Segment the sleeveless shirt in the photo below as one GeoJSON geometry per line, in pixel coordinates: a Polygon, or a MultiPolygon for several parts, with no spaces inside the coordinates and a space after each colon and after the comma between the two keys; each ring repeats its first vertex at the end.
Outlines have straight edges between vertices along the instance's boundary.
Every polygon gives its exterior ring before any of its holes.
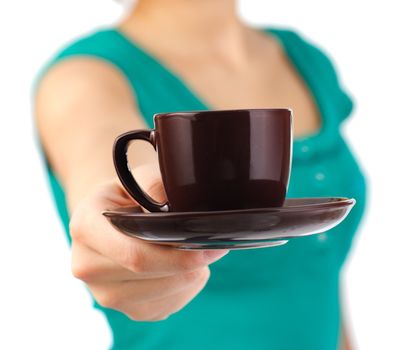
{"type": "MultiPolygon", "coordinates": [[[[339,346],[341,318],[340,293],[340,273],[351,246],[353,238],[363,213],[365,204],[365,183],[363,174],[341,132],[341,123],[350,115],[353,105],[352,100],[340,83],[333,65],[327,55],[320,49],[294,31],[270,28],[262,30],[268,35],[274,36],[282,46],[287,57],[308,88],[319,110],[322,122],[320,130],[316,134],[294,139],[291,175],[287,197],[343,196],[356,198],[357,203],[348,217],[338,226],[325,233],[291,240],[288,244],[274,248],[230,252],[226,257],[211,265],[211,276],[206,286],[192,302],[166,320],[152,323],[133,321],[120,312],[101,307],[94,300],[94,306],[103,312],[111,328],[113,336],[112,349],[210,349],[332,350],[339,346]]],[[[72,43],[59,52],[44,68],[40,77],[51,67],[64,60],[79,56],[89,57],[106,62],[118,70],[128,81],[142,115],[149,127],[153,127],[153,115],[158,112],[194,110],[209,110],[209,106],[199,97],[176,75],[149,53],[117,29],[109,28],[96,31],[72,43]]],[[[71,241],[68,230],[69,215],[67,211],[64,190],[43,154],[52,193],[68,239],[71,241]]]]}

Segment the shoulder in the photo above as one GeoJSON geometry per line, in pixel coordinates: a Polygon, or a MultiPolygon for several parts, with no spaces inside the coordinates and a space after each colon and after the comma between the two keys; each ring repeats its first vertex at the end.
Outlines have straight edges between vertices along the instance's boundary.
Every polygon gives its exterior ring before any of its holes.
{"type": "Polygon", "coordinates": [[[39,126],[50,126],[65,125],[65,123],[82,122],[83,118],[97,122],[101,120],[102,116],[109,117],[118,114],[122,115],[136,106],[136,101],[129,84],[124,77],[112,66],[107,63],[92,58],[78,57],[73,57],[67,60],[59,61],[48,70],[38,82],[34,94],[35,115],[39,126]]]}
{"type": "MultiPolygon", "coordinates": [[[[52,152],[54,160],[57,145],[66,145],[70,142],[78,142],[87,138],[89,142],[94,142],[94,136],[98,135],[99,139],[112,132],[118,135],[120,129],[127,129],[129,125],[140,121],[135,97],[122,76],[105,63],[86,58],[73,58],[58,63],[49,70],[38,84],[33,101],[33,112],[35,120],[35,128],[43,148],[47,152],[52,152]],[[52,147],[55,151],[50,151],[52,147]]],[[[58,148],[60,159],[63,159],[62,153],[68,159],[63,150],[58,148]]]]}
{"type": "Polygon", "coordinates": [[[114,52],[119,51],[119,46],[122,46],[123,42],[121,37],[116,30],[111,28],[109,29],[103,29],[90,32],[71,41],[59,50],[53,58],[53,60],[56,60],[73,55],[92,55],[109,57],[111,51],[114,52]]]}
{"type": "Polygon", "coordinates": [[[333,104],[334,108],[337,112],[340,121],[349,116],[353,108],[353,101],[349,93],[344,86],[340,77],[339,71],[335,62],[331,54],[319,44],[309,37],[296,30],[284,28],[267,28],[266,31],[278,37],[285,49],[295,62],[294,63],[307,75],[313,78],[329,98],[333,104]]]}
{"type": "Polygon", "coordinates": [[[114,30],[100,30],[88,34],[77,39],[71,42],[61,49],[46,63],[37,76],[33,88],[33,94],[36,101],[55,99],[59,101],[58,105],[69,102],[69,98],[86,98],[107,96],[110,98],[121,96],[132,95],[131,85],[128,81],[124,73],[114,57],[119,55],[119,37],[114,30]]]}
{"type": "Polygon", "coordinates": [[[317,69],[329,79],[336,79],[337,77],[336,66],[332,57],[324,48],[313,39],[301,32],[293,29],[283,28],[268,28],[267,31],[277,36],[282,42],[286,49],[292,51],[293,56],[298,56],[305,60],[305,63],[317,69]]]}
{"type": "MultiPolygon", "coordinates": [[[[124,78],[127,74],[123,65],[122,52],[127,49],[125,43],[115,30],[111,29],[105,29],[94,31],[73,40],[55,53],[44,65],[39,71],[33,85],[34,95],[45,78],[47,81],[49,76],[56,77],[60,76],[64,80],[73,80],[78,77],[81,82],[87,81],[96,83],[107,78],[117,78],[120,72],[120,79],[124,78]]],[[[58,79],[52,79],[53,81],[58,79]]]]}
{"type": "Polygon", "coordinates": [[[112,66],[105,62],[89,57],[73,57],[67,60],[58,61],[45,72],[37,83],[35,95],[40,96],[44,94],[47,96],[57,95],[64,96],[60,102],[67,100],[67,97],[74,95],[86,97],[102,93],[110,95],[115,95],[122,90],[127,89],[128,85],[125,81],[124,77],[112,66]]]}

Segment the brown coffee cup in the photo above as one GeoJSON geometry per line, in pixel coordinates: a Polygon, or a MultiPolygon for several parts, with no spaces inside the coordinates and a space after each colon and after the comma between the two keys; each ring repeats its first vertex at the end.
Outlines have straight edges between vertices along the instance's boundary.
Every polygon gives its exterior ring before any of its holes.
{"type": "Polygon", "coordinates": [[[213,211],[282,206],[286,195],[290,172],[292,148],[292,111],[288,109],[246,109],[242,110],[226,110],[163,113],[154,115],[155,129],[131,131],[119,136],[115,142],[113,151],[115,168],[120,179],[127,192],[142,206],[152,212],[164,212],[213,211]],[[157,152],[163,183],[167,197],[167,203],[158,203],[143,191],[130,172],[127,156],[127,150],[132,140],[143,140],[151,143],[157,152]]]}

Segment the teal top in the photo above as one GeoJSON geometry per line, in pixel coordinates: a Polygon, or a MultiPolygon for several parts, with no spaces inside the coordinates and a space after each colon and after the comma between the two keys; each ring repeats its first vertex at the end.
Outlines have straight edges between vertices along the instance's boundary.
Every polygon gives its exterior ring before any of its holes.
{"type": "MultiPolygon", "coordinates": [[[[363,212],[365,200],[365,182],[361,171],[340,132],[340,123],[351,114],[352,102],[340,84],[333,66],[327,56],[320,50],[293,31],[280,29],[264,29],[266,35],[272,35],[281,43],[288,58],[309,89],[321,114],[322,126],[318,133],[294,140],[292,169],[288,197],[340,196],[353,197],[358,203],[344,222],[326,233],[295,239],[283,246],[274,248],[231,252],[224,258],[211,266],[211,277],[203,291],[186,307],[166,320],[152,323],[133,321],[120,312],[94,305],[105,314],[113,333],[113,349],[187,349],[220,349],[328,350],[337,349],[340,337],[341,314],[340,297],[340,271],[350,249],[351,244],[363,212]]],[[[153,115],[158,112],[186,110],[209,110],[209,106],[178,77],[154,57],[116,29],[108,29],[95,32],[75,42],[60,52],[47,67],[74,56],[87,56],[105,61],[119,70],[129,82],[143,117],[149,126],[153,128],[153,115]]],[[[68,237],[68,215],[63,188],[47,163],[49,179],[56,204],[68,237]]]]}

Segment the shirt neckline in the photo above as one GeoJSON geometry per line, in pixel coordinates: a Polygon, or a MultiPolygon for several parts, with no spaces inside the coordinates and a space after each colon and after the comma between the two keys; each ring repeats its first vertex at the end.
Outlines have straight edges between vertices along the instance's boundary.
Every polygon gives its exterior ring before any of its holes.
{"type": "MultiPolygon", "coordinates": [[[[293,137],[293,154],[299,158],[307,158],[315,146],[324,145],[333,131],[334,126],[327,114],[332,111],[328,111],[319,86],[319,82],[315,79],[314,74],[309,74],[306,64],[306,58],[297,54],[297,48],[294,48],[279,34],[280,30],[272,28],[256,28],[266,35],[273,35],[281,46],[289,62],[300,77],[311,95],[316,105],[320,118],[321,125],[317,132],[303,136],[293,137]]],[[[119,37],[144,60],[152,65],[175,82],[186,94],[188,98],[192,99],[199,110],[209,110],[213,109],[208,103],[191,88],[180,75],[175,72],[148,50],[144,48],[120,29],[115,27],[105,31],[110,31],[119,37]]]]}

